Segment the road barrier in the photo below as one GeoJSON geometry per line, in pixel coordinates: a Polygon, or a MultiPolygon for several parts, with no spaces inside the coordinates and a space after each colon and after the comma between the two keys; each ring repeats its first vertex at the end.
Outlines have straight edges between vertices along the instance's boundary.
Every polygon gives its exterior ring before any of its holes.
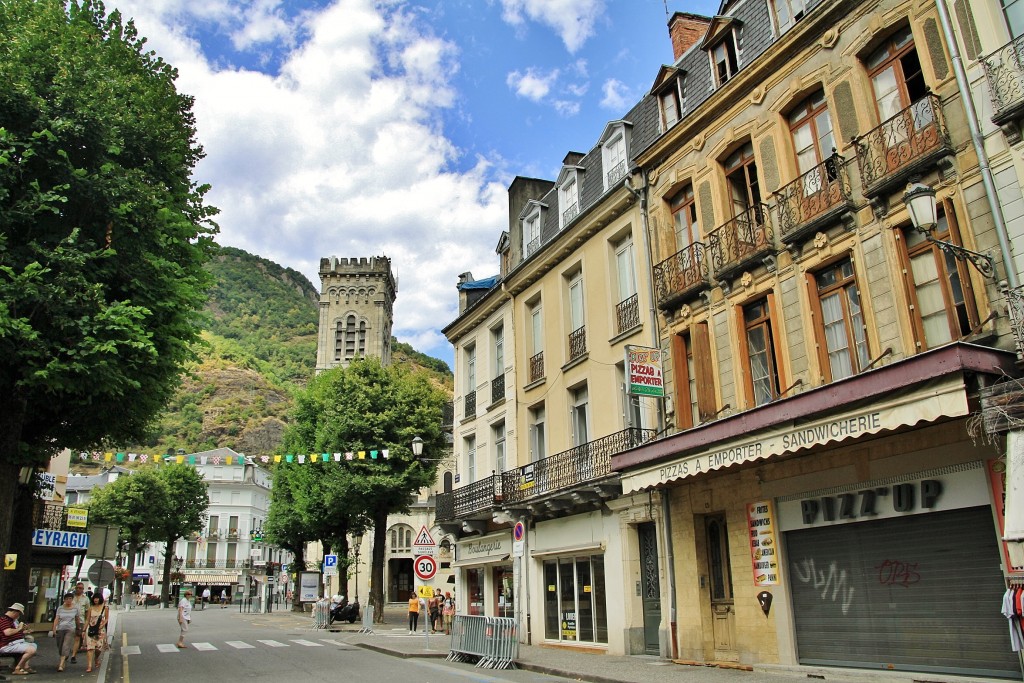
{"type": "Polygon", "coordinates": [[[515,620],[511,618],[462,615],[454,615],[452,626],[452,639],[448,661],[473,662],[479,667],[495,669],[514,669],[519,652],[519,645],[515,620]]]}
{"type": "Polygon", "coordinates": [[[370,634],[374,633],[372,626],[373,625],[374,607],[372,604],[367,604],[363,611],[362,626],[358,633],[370,634]]]}
{"type": "Polygon", "coordinates": [[[321,599],[313,605],[312,611],[314,622],[314,629],[327,629],[329,625],[331,604],[329,600],[325,599],[321,599]]]}

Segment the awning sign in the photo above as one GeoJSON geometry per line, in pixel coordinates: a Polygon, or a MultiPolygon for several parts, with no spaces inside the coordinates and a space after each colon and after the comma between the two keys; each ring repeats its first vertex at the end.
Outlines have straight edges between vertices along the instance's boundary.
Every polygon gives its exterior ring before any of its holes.
{"type": "Polygon", "coordinates": [[[33,534],[32,541],[33,546],[81,550],[87,549],[89,542],[89,534],[82,532],[73,532],[43,529],[36,529],[33,534]]]}
{"type": "Polygon", "coordinates": [[[662,353],[660,349],[635,346],[625,346],[625,358],[627,393],[633,396],[645,396],[664,397],[665,393],[664,378],[662,370],[662,353]]]}

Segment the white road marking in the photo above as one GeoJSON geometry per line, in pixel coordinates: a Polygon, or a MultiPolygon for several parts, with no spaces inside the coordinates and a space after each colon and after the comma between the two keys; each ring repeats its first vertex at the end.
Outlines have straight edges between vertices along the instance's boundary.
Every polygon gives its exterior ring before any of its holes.
{"type": "Polygon", "coordinates": [[[206,642],[197,642],[192,645],[196,650],[203,651],[214,651],[219,649],[210,643],[206,642]]]}
{"type": "Polygon", "coordinates": [[[121,651],[122,656],[129,655],[137,655],[141,654],[140,646],[134,645],[129,646],[122,646],[121,651]]]}
{"type": "Polygon", "coordinates": [[[293,639],[289,642],[294,642],[294,643],[309,647],[322,647],[322,644],[307,640],[297,639],[293,639]]]}
{"type": "Polygon", "coordinates": [[[159,651],[163,653],[167,653],[178,652],[179,650],[175,644],[158,644],[157,647],[159,651]]]}
{"type": "Polygon", "coordinates": [[[226,644],[231,646],[237,649],[251,649],[255,648],[255,646],[242,641],[226,641],[226,644]]]}
{"type": "Polygon", "coordinates": [[[269,647],[274,647],[276,648],[281,647],[288,647],[288,645],[275,640],[256,640],[260,643],[269,647]]]}

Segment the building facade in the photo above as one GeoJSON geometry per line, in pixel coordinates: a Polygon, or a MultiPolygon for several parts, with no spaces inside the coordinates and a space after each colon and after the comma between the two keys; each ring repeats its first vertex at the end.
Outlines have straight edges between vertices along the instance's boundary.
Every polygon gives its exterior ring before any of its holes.
{"type": "Polygon", "coordinates": [[[397,281],[391,270],[391,261],[386,255],[367,258],[322,258],[320,264],[321,289],[316,370],[320,371],[333,367],[347,365],[354,357],[367,356],[379,358],[385,365],[391,361],[391,338],[393,326],[393,306],[397,293],[397,281]]]}

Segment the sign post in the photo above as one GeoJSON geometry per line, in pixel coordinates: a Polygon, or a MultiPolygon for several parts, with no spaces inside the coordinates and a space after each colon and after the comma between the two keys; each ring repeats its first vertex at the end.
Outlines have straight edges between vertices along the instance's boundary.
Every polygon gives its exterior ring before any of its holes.
{"type": "MultiPolygon", "coordinates": [[[[425,583],[432,579],[436,574],[438,565],[434,557],[436,551],[435,542],[424,524],[414,540],[414,571],[417,578],[425,583]]],[[[424,616],[424,633],[426,640],[426,646],[429,650],[429,630],[433,625],[428,623],[430,618],[428,597],[421,597],[421,611],[424,616]]],[[[421,586],[421,595],[426,596],[428,590],[431,598],[433,593],[429,586],[421,586]]]]}

